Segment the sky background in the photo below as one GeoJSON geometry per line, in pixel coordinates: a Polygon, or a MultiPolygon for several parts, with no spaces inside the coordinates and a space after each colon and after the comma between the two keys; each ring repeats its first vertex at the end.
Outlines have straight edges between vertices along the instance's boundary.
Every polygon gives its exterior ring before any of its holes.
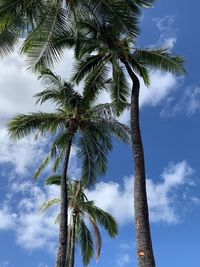
{"type": "MultiPolygon", "coordinates": [[[[154,8],[146,10],[141,20],[141,35],[138,41],[137,45],[141,47],[156,45],[166,45],[173,51],[185,57],[186,61],[187,77],[175,77],[170,74],[152,71],[152,85],[147,89],[142,84],[140,101],[141,115],[141,124],[146,161],[147,186],[154,251],[158,267],[179,267],[198,266],[197,257],[200,250],[200,233],[199,229],[200,213],[200,161],[199,157],[200,139],[199,115],[200,109],[200,74],[199,70],[200,54],[198,53],[200,45],[199,28],[197,21],[200,7],[196,0],[191,0],[189,5],[186,1],[176,0],[161,0],[156,3],[154,8]]],[[[59,189],[55,187],[43,188],[44,178],[49,174],[50,169],[45,170],[40,180],[34,182],[32,177],[35,170],[47,151],[49,139],[45,137],[35,142],[32,136],[15,143],[10,142],[6,130],[6,121],[16,113],[24,113],[41,109],[34,106],[33,94],[41,89],[42,85],[33,77],[25,71],[24,59],[18,55],[17,51],[10,57],[0,61],[0,267],[47,267],[54,266],[56,252],[58,229],[54,222],[58,208],[54,208],[43,214],[39,214],[38,210],[42,203],[48,199],[59,196],[59,189]]],[[[135,232],[133,214],[133,164],[130,147],[114,142],[114,148],[109,160],[109,169],[105,177],[100,177],[96,186],[88,193],[88,197],[96,202],[100,207],[113,214],[119,224],[119,237],[112,241],[102,230],[103,240],[102,254],[98,263],[92,260],[90,267],[108,267],[112,266],[121,267],[131,267],[136,266],[135,246],[135,232]]],[[[67,51],[61,63],[56,66],[55,70],[64,77],[69,77],[73,60],[71,51],[67,51]]],[[[79,163],[76,156],[76,149],[74,149],[70,161],[70,172],[72,177],[77,178],[80,171],[79,163]]],[[[76,266],[81,267],[80,253],[77,248],[76,266]]],[[[99,101],[106,101],[110,98],[105,93],[100,96],[99,101]]],[[[124,122],[130,121],[127,112],[120,118],[124,122]]],[[[51,105],[45,105],[41,110],[52,111],[51,105]]]]}

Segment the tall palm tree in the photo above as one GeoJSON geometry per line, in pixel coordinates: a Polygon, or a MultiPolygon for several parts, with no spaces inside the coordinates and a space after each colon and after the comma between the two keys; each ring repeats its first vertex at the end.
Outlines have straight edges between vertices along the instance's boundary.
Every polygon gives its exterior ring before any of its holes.
{"type": "Polygon", "coordinates": [[[80,61],[76,64],[73,79],[77,84],[85,77],[87,81],[95,81],[106,69],[110,68],[112,72],[112,77],[111,96],[113,105],[114,105],[118,115],[120,115],[126,107],[131,95],[130,106],[130,116],[131,130],[132,148],[134,160],[134,205],[136,228],[137,258],[139,267],[155,267],[155,262],[150,232],[148,206],[146,193],[145,166],[144,154],[140,127],[139,120],[139,98],[140,84],[139,75],[147,86],[150,84],[150,70],[157,69],[175,74],[184,74],[183,59],[180,57],[171,53],[165,47],[140,49],[135,46],[135,39],[121,33],[115,25],[105,23],[100,26],[96,21],[89,19],[83,23],[88,25],[87,33],[81,22],[79,25],[79,31],[84,31],[85,35],[85,39],[79,47],[79,53],[80,61]],[[127,75],[132,82],[132,91],[128,87],[127,75]]]}
{"type": "Polygon", "coordinates": [[[130,138],[129,131],[129,127],[117,121],[113,115],[111,105],[107,104],[101,105],[95,105],[95,95],[91,92],[102,89],[106,85],[103,74],[97,81],[95,85],[91,85],[86,82],[84,86],[83,95],[73,89],[72,85],[67,82],[62,80],[48,69],[44,69],[41,76],[43,80],[49,87],[36,95],[37,103],[42,104],[47,101],[52,102],[57,108],[54,113],[38,112],[32,113],[27,115],[23,114],[18,115],[12,118],[8,124],[8,130],[11,138],[20,139],[36,131],[41,135],[49,133],[55,137],[50,152],[45,159],[37,172],[37,176],[43,167],[48,163],[51,158],[55,158],[55,171],[63,157],[64,158],[62,167],[61,190],[61,204],[60,217],[59,240],[58,251],[56,267],[65,267],[67,242],[67,213],[68,209],[67,184],[67,173],[72,143],[79,147],[78,154],[82,161],[82,171],[81,178],[87,186],[93,184],[97,176],[105,173],[107,166],[107,156],[112,147],[111,137],[114,136],[122,142],[129,142],[130,138]]]}
{"type": "Polygon", "coordinates": [[[63,40],[67,40],[71,48],[73,45],[72,35],[78,35],[78,33],[75,29],[76,21],[79,17],[83,20],[89,16],[95,18],[100,24],[101,18],[105,19],[109,23],[115,21],[122,32],[130,34],[134,36],[138,33],[137,20],[141,7],[149,7],[153,5],[154,0],[112,0],[108,1],[104,0],[83,0],[79,1],[61,0],[30,0],[32,1],[19,0],[15,1],[11,0],[0,0],[0,55],[7,55],[13,50],[16,43],[21,37],[25,38],[22,45],[21,50],[24,53],[28,54],[28,60],[30,65],[39,68],[41,65],[51,67],[54,62],[60,59],[63,49],[62,42],[57,42],[58,39],[63,40]]]}
{"type": "MultiPolygon", "coordinates": [[[[67,258],[69,263],[69,267],[74,267],[75,255],[75,244],[79,245],[81,250],[82,258],[84,265],[88,265],[90,261],[94,254],[94,248],[96,247],[96,259],[98,260],[100,256],[101,251],[102,241],[100,230],[98,224],[106,230],[111,237],[116,237],[118,232],[117,228],[117,224],[114,218],[110,214],[95,206],[94,202],[89,200],[88,199],[85,193],[85,187],[81,181],[77,181],[68,179],[68,197],[69,205],[68,207],[71,213],[69,225],[69,232],[68,253],[67,258]],[[88,228],[88,220],[92,227],[92,233],[88,228]],[[96,246],[95,246],[94,241],[96,242],[96,246]]],[[[46,180],[46,185],[60,185],[61,177],[57,175],[53,175],[46,180]]],[[[52,206],[60,202],[60,199],[51,199],[42,205],[41,210],[43,211],[52,206]]]]}

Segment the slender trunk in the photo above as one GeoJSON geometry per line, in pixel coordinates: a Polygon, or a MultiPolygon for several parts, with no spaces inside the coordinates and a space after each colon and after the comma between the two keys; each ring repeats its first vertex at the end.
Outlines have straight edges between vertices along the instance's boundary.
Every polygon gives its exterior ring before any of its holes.
{"type": "Polygon", "coordinates": [[[61,192],[61,197],[60,214],[60,218],[59,237],[58,250],[57,254],[56,267],[66,267],[66,256],[67,250],[68,230],[68,201],[67,180],[67,172],[72,142],[72,136],[68,139],[68,144],[66,149],[62,172],[61,180],[61,184],[60,188],[61,192]]]}
{"type": "Polygon", "coordinates": [[[152,245],[150,229],[149,220],[149,216],[147,198],[146,189],[145,166],[143,147],[139,119],[139,93],[140,85],[139,80],[132,70],[128,63],[124,61],[124,63],[133,83],[131,98],[131,129],[132,147],[134,159],[134,208],[135,212],[136,234],[137,255],[138,263],[138,267],[155,267],[155,263],[152,245]]]}
{"type": "Polygon", "coordinates": [[[72,215],[72,231],[70,243],[70,248],[69,263],[69,267],[74,267],[74,262],[75,256],[74,258],[75,252],[75,236],[76,220],[76,213],[73,212],[72,215]]]}

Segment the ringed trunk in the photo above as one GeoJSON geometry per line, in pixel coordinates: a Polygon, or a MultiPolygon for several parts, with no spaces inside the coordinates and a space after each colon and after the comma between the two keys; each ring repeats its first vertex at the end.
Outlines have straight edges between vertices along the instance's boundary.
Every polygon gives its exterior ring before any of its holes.
{"type": "Polygon", "coordinates": [[[66,267],[66,255],[67,251],[68,231],[68,201],[67,180],[67,172],[72,142],[72,137],[70,137],[67,146],[64,159],[62,172],[60,189],[61,191],[61,195],[60,216],[59,237],[58,246],[58,250],[57,254],[56,267],[66,267]]]}
{"type": "Polygon", "coordinates": [[[145,165],[144,155],[139,119],[139,96],[140,84],[139,80],[132,70],[128,63],[126,61],[125,65],[128,72],[132,80],[133,84],[131,96],[131,119],[130,117],[131,125],[131,132],[132,146],[134,161],[134,208],[135,212],[136,234],[136,241],[137,251],[138,267],[156,267],[155,262],[153,250],[150,230],[149,217],[147,197],[146,188],[145,165]]]}
{"type": "Polygon", "coordinates": [[[72,215],[72,231],[70,243],[70,248],[69,263],[69,267],[74,267],[75,255],[75,237],[76,221],[76,213],[73,212],[72,215]]]}

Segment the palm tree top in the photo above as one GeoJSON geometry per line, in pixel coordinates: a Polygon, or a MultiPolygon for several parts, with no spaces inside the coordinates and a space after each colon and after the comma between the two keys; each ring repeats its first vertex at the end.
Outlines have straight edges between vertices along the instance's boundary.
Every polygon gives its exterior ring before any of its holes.
{"type": "Polygon", "coordinates": [[[53,160],[53,171],[57,170],[63,157],[68,140],[73,136],[73,145],[78,146],[77,156],[81,159],[82,165],[82,178],[89,185],[95,182],[97,175],[105,174],[107,168],[108,154],[112,147],[112,137],[116,138],[120,141],[126,143],[130,143],[130,130],[128,126],[119,122],[116,118],[111,104],[95,104],[96,95],[96,91],[101,90],[105,86],[104,77],[92,83],[85,82],[83,95],[73,89],[73,86],[56,75],[48,69],[43,69],[40,77],[47,87],[42,91],[36,95],[37,103],[42,104],[47,101],[51,101],[55,105],[56,109],[54,113],[38,112],[27,114],[20,114],[13,117],[8,124],[8,131],[11,138],[20,139],[30,134],[38,134],[39,136],[48,133],[52,134],[54,140],[47,155],[35,173],[35,177],[37,178],[45,166],[53,160]]]}
{"type": "Polygon", "coordinates": [[[103,18],[108,24],[115,21],[122,32],[135,36],[137,35],[139,30],[137,25],[138,17],[142,8],[152,6],[154,0],[112,0],[108,1],[104,0],[83,0],[77,1],[53,0],[36,0],[26,1],[20,0],[16,1],[8,0],[2,0],[0,3],[0,56],[4,56],[7,55],[13,51],[16,44],[20,37],[24,37],[25,39],[21,48],[21,52],[28,55],[28,64],[35,67],[44,65],[51,68],[55,61],[60,60],[63,50],[66,46],[61,45],[58,39],[68,41],[68,47],[73,47],[73,35],[77,34],[76,27],[77,20],[81,19],[84,21],[88,16],[95,19],[100,25],[103,18]]]}
{"type": "MultiPolygon", "coordinates": [[[[71,217],[75,216],[77,224],[76,225],[76,242],[80,247],[84,265],[88,265],[90,261],[94,254],[94,240],[96,243],[96,259],[98,260],[101,252],[102,242],[99,225],[105,229],[112,238],[116,237],[118,233],[118,228],[117,224],[115,220],[111,215],[95,205],[94,201],[90,201],[87,196],[86,188],[83,181],[74,180],[68,179],[68,196],[69,210],[71,214],[71,217]],[[93,234],[85,221],[86,217],[93,230],[93,234]]],[[[60,185],[61,177],[58,175],[54,175],[47,178],[45,182],[48,185],[60,185]]],[[[61,201],[58,199],[51,199],[43,204],[39,210],[44,211],[61,201]]],[[[56,223],[59,219],[59,215],[56,221],[56,223]]],[[[69,225],[71,224],[71,220],[69,220],[69,225]]]]}

